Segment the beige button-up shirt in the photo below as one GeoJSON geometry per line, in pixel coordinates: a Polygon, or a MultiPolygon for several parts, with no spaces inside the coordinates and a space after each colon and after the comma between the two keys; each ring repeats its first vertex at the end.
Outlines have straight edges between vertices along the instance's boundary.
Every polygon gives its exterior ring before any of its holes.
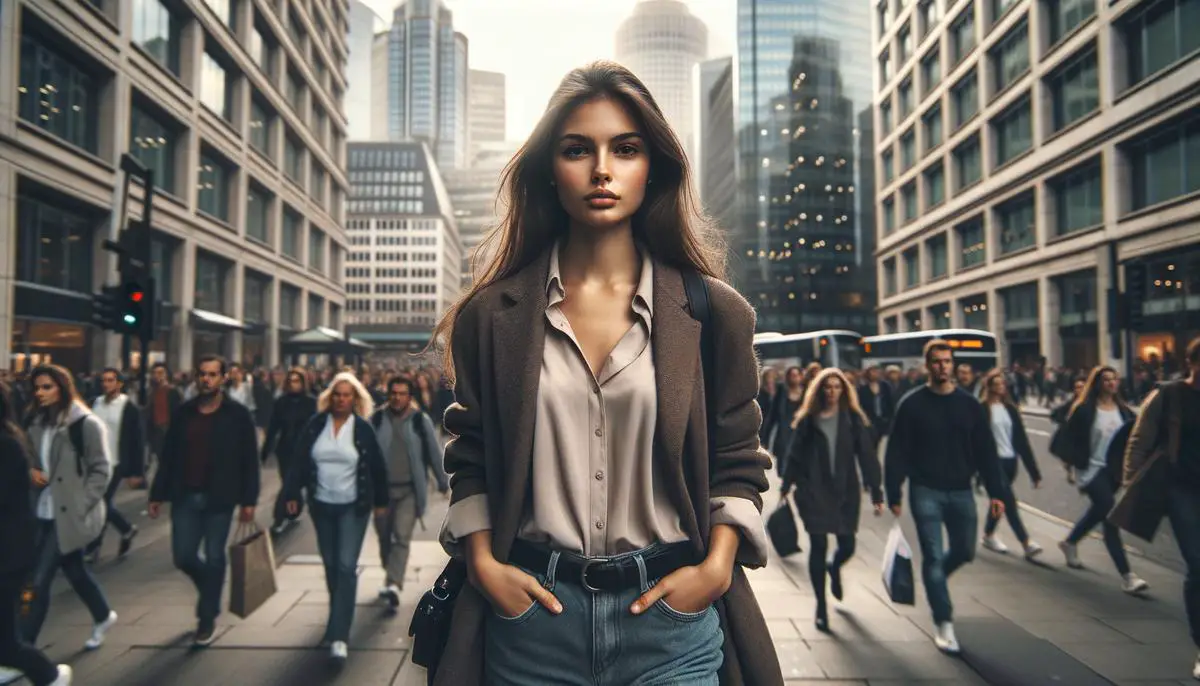
{"type": "MultiPolygon", "coordinates": [[[[653,459],[657,411],[657,393],[651,332],[653,324],[653,260],[643,249],[640,276],[631,307],[637,319],[608,356],[598,375],[593,374],[560,304],[568,297],[559,271],[559,248],[552,248],[546,286],[548,298],[546,335],[540,375],[532,452],[532,489],[518,537],[590,557],[615,555],[643,548],[653,543],[671,543],[687,540],[677,512],[665,490],[657,461],[653,459]]],[[[486,494],[464,499],[450,508],[442,533],[442,544],[453,553],[460,538],[491,527],[486,494]]],[[[750,501],[722,496],[713,500],[712,524],[731,524],[742,530],[744,539],[765,551],[766,539],[759,513],[750,501]]]]}

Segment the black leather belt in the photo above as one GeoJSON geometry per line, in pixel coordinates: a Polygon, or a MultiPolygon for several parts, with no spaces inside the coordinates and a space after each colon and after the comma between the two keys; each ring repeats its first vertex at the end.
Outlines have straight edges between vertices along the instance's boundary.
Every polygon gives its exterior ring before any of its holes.
{"type": "MultiPolygon", "coordinates": [[[[641,579],[636,561],[632,555],[623,556],[619,559],[589,558],[573,553],[561,552],[556,567],[555,576],[556,580],[575,584],[592,593],[611,592],[640,588],[641,579]]],[[[642,555],[648,581],[660,579],[682,567],[699,563],[689,542],[682,542],[657,547],[642,555]]],[[[518,539],[513,543],[508,562],[539,572],[548,569],[552,553],[549,547],[518,539]]]]}

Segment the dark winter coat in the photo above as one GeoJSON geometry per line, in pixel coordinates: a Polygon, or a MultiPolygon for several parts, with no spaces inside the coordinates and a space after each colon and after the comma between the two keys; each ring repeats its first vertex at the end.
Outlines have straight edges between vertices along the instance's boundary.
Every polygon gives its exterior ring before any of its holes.
{"type": "Polygon", "coordinates": [[[864,383],[858,389],[858,393],[860,405],[871,423],[870,429],[877,438],[888,434],[895,410],[896,400],[893,394],[893,390],[890,384],[881,380],[878,385],[882,413],[877,413],[875,403],[876,395],[871,389],[870,384],[864,383]]]}
{"type": "Polygon", "coordinates": [[[305,426],[316,413],[317,406],[315,398],[305,393],[286,393],[274,401],[269,424],[261,452],[261,458],[264,463],[273,450],[282,463],[287,464],[293,457],[297,442],[305,426]]]}
{"type": "Polygon", "coordinates": [[[873,503],[883,503],[882,472],[874,444],[861,418],[857,414],[843,411],[839,414],[837,428],[837,445],[832,447],[812,416],[805,417],[794,431],[783,482],[785,487],[795,484],[794,502],[807,531],[811,534],[855,534],[858,527],[864,481],[870,490],[873,503]],[[836,463],[836,474],[829,469],[831,449],[836,463]]]}
{"type": "MultiPolygon", "coordinates": [[[[1096,416],[1095,404],[1085,403],[1068,416],[1066,423],[1056,435],[1051,447],[1053,453],[1075,468],[1081,470],[1087,470],[1090,461],[1091,445],[1091,432],[1096,416]]],[[[1135,419],[1135,415],[1128,407],[1121,405],[1119,409],[1123,423],[1127,423],[1135,419]]],[[[1110,477],[1120,478],[1120,475],[1110,475],[1110,477]]]]}
{"type": "MultiPolygon", "coordinates": [[[[257,435],[252,415],[246,407],[225,397],[215,413],[212,438],[207,495],[213,508],[253,507],[257,505],[260,487],[260,470],[256,452],[257,435]]],[[[200,397],[184,402],[173,416],[166,435],[158,469],[151,489],[150,502],[172,502],[185,495],[184,478],[185,442],[188,423],[199,414],[200,397]]]]}
{"type": "Polygon", "coordinates": [[[31,462],[27,444],[0,428],[0,552],[0,578],[21,578],[34,564],[36,519],[32,503],[33,490],[30,473],[31,462]]]}

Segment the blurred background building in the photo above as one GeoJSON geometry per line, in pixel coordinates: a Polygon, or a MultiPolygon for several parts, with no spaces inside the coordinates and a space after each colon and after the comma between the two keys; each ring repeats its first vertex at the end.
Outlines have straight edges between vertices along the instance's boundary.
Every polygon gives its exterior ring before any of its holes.
{"type": "Polygon", "coordinates": [[[697,174],[701,201],[706,211],[726,233],[736,224],[736,150],[734,132],[734,83],[733,60],[730,56],[698,63],[695,81],[698,90],[695,95],[697,128],[696,139],[697,159],[693,167],[697,174]]]}

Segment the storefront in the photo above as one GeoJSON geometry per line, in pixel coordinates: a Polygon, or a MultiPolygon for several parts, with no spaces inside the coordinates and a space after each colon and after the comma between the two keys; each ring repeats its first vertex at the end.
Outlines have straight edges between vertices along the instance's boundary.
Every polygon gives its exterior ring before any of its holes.
{"type": "Polygon", "coordinates": [[[219,313],[197,309],[191,309],[190,316],[193,332],[193,359],[197,360],[204,355],[219,355],[231,360],[232,352],[232,337],[237,332],[243,331],[245,327],[240,321],[219,313]]]}
{"type": "Polygon", "coordinates": [[[1125,265],[1127,290],[1134,295],[1130,307],[1140,309],[1142,325],[1132,332],[1134,359],[1155,368],[1159,368],[1167,376],[1182,370],[1182,357],[1190,340],[1200,335],[1200,244],[1130,262],[1125,265]]]}

